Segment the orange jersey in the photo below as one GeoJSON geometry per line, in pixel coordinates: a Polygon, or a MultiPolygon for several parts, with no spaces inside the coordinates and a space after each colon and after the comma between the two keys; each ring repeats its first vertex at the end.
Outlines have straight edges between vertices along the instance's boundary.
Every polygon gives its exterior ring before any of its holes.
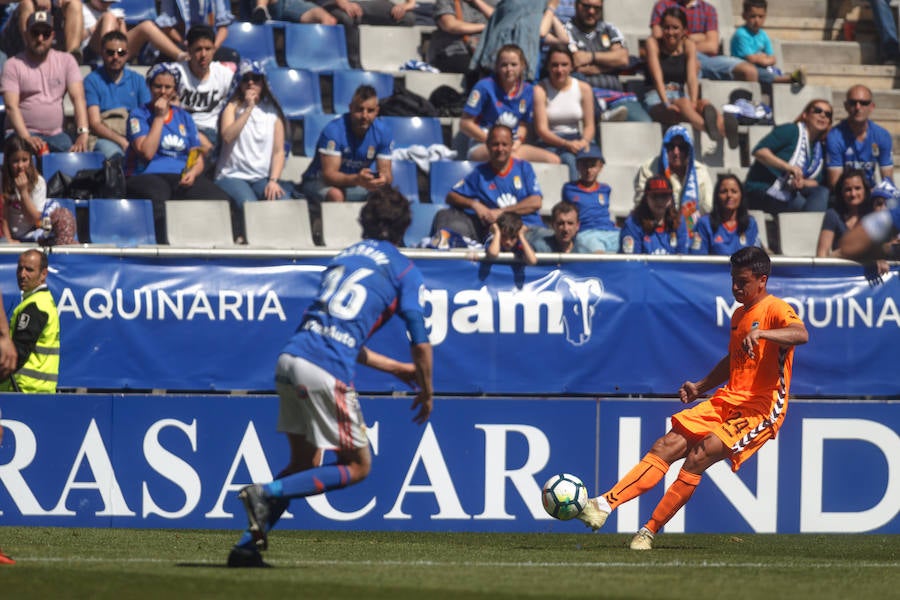
{"type": "Polygon", "coordinates": [[[755,358],[749,357],[742,348],[742,342],[752,329],[757,328],[761,330],[779,329],[803,323],[790,305],[775,296],[768,295],[750,308],[739,307],[732,317],[729,347],[730,363],[729,381],[724,387],[729,396],[742,398],[744,402],[761,403],[760,409],[766,411],[765,406],[777,401],[780,396],[786,399],[789,392],[792,370],[793,346],[783,346],[771,341],[760,339],[759,344],[754,350],[755,358]]]}

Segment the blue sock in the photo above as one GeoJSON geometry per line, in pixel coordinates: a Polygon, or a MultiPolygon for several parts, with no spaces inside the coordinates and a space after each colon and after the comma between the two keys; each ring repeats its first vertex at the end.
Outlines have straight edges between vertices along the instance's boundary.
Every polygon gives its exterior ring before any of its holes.
{"type": "Polygon", "coordinates": [[[349,484],[350,476],[347,467],[343,465],[328,465],[299,472],[276,480],[263,486],[267,494],[275,498],[290,498],[304,497],[321,493],[331,490],[345,487],[349,484]]]}
{"type": "Polygon", "coordinates": [[[256,545],[253,537],[249,530],[246,530],[240,539],[235,546],[240,548],[256,550],[256,545]]]}

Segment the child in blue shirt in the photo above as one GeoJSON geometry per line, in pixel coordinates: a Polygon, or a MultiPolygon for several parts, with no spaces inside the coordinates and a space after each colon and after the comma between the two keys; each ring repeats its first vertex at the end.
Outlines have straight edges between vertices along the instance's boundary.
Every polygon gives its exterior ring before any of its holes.
{"type": "Polygon", "coordinates": [[[795,70],[791,75],[785,75],[775,65],[774,51],[770,40],[763,28],[767,11],[767,0],[744,0],[742,14],[745,24],[735,30],[731,43],[731,55],[756,65],[760,83],[793,83],[801,86],[805,85],[806,75],[802,68],[795,70]]]}

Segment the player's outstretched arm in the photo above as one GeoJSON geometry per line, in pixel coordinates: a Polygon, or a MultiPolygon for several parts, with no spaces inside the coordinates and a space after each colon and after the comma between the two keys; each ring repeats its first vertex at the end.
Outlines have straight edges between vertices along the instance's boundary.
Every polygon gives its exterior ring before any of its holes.
{"type": "Polygon", "coordinates": [[[413,387],[416,382],[415,371],[415,367],[412,363],[402,362],[394,359],[365,347],[363,347],[358,354],[357,359],[358,363],[393,375],[413,387]]]}

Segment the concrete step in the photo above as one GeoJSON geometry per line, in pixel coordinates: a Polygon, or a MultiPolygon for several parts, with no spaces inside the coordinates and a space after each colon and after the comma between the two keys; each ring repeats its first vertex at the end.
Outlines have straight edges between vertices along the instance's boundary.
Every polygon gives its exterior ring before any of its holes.
{"type": "MultiPolygon", "coordinates": [[[[768,16],[766,20],[765,29],[771,39],[787,41],[801,40],[806,41],[816,41],[841,39],[843,28],[842,23],[838,23],[834,20],[812,17],[774,17],[768,16]]],[[[743,24],[742,18],[737,14],[735,24],[743,24]]]]}
{"type": "Polygon", "coordinates": [[[888,90],[897,88],[900,83],[897,67],[890,65],[873,65],[822,63],[798,63],[785,61],[781,68],[785,72],[789,73],[802,65],[806,71],[808,84],[829,86],[834,90],[847,90],[852,84],[863,83],[874,90],[888,90]]]}
{"type": "Polygon", "coordinates": [[[783,41],[781,45],[783,58],[786,63],[802,64],[813,63],[858,65],[863,64],[870,64],[877,61],[877,49],[873,43],[848,42],[840,41],[783,41]]]}

